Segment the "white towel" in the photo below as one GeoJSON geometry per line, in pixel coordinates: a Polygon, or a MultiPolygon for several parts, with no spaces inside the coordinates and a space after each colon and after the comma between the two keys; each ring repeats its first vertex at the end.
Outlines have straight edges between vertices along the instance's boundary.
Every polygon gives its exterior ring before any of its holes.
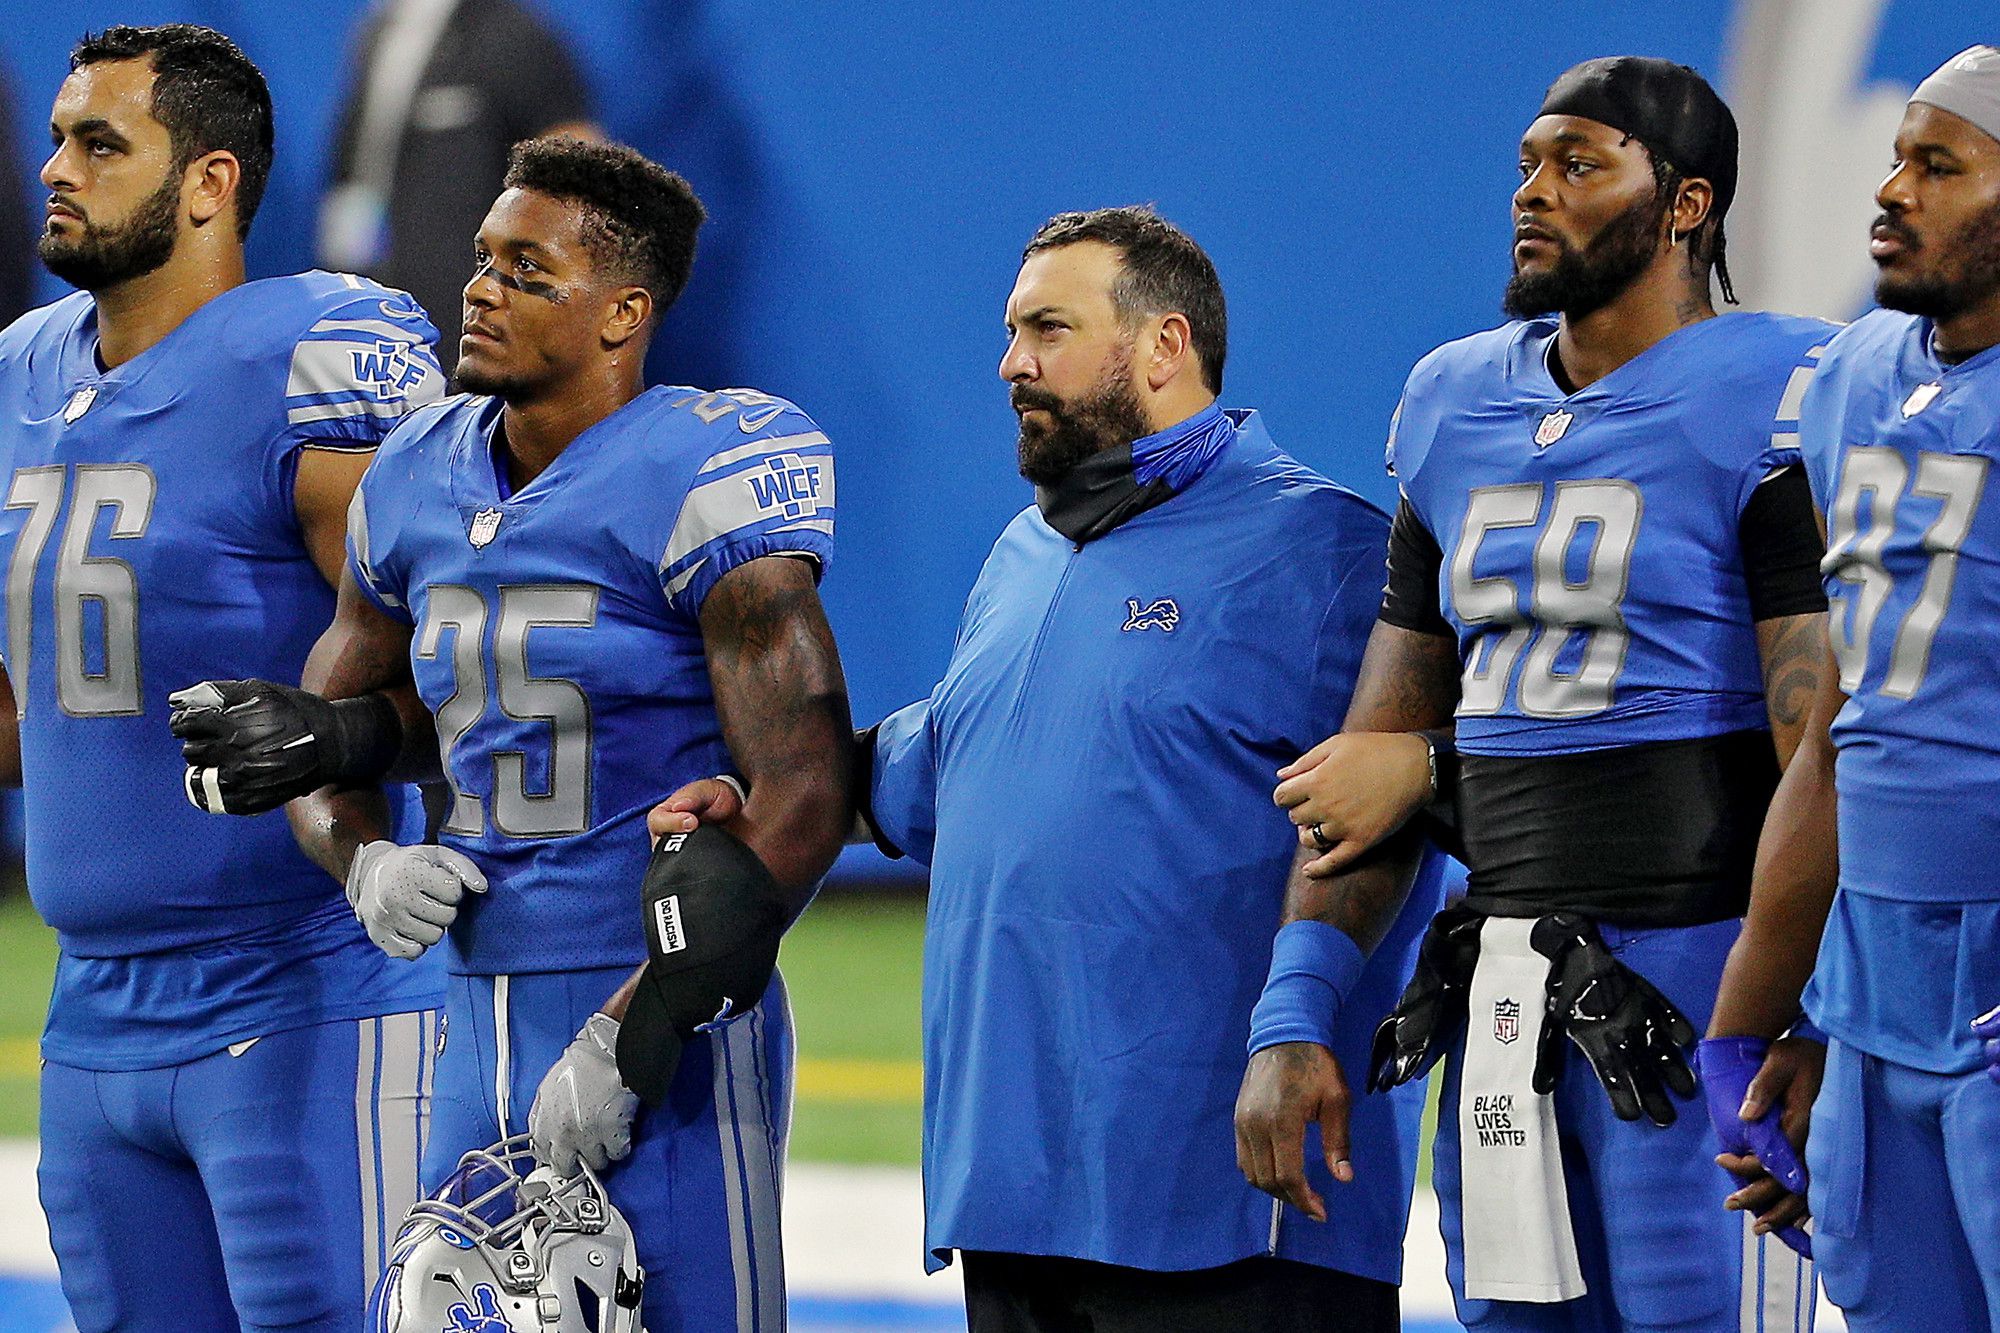
{"type": "Polygon", "coordinates": [[[1542,1303],[1572,1300],[1586,1293],[1572,1230],[1552,1097],[1533,1092],[1532,1074],[1545,1012],[1550,960],[1530,947],[1533,919],[1490,918],[1482,924],[1478,963],[1469,992],[1467,1036],[1457,1113],[1460,1132],[1465,1293],[1467,1298],[1542,1303]]]}

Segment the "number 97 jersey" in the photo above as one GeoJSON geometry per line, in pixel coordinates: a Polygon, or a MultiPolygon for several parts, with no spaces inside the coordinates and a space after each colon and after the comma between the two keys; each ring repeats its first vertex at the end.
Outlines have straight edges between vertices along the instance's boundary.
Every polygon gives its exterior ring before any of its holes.
{"type": "Polygon", "coordinates": [[[1929,350],[1931,324],[1912,315],[1877,310],[1833,338],[1801,416],[1802,449],[1816,499],[1827,515],[1829,551],[1823,567],[1830,601],[1829,634],[1849,701],[1836,720],[1842,885],[1880,897],[1936,902],[1999,897],[1989,871],[2000,834],[2000,597],[2000,509],[1988,491],[1994,457],[2000,450],[2000,348],[1947,367],[1929,350]]]}
{"type": "Polygon", "coordinates": [[[1440,551],[1437,604],[1458,641],[1463,671],[1457,717],[1458,746],[1471,755],[1537,756],[1715,736],[1768,726],[1740,528],[1752,494],[1773,472],[1798,462],[1796,418],[1818,351],[1833,329],[1819,320],[1732,313],[1684,327],[1590,386],[1566,395],[1547,368],[1559,325],[1553,318],[1519,322],[1448,344],[1422,360],[1411,373],[1391,434],[1388,459],[1411,509],[1440,551]]]}
{"type": "Polygon", "coordinates": [[[450,970],[478,975],[635,965],[645,959],[639,891],[650,852],[645,813],[684,782],[733,769],[715,712],[699,619],[703,598],[728,571],[759,556],[796,555],[822,570],[831,553],[834,513],[833,453],[825,435],[789,402],[747,390],[652,389],[579,435],[546,469],[514,493],[493,444],[503,408],[495,398],[458,397],[415,414],[386,440],[362,482],[349,518],[349,571],[382,612],[409,626],[416,687],[434,716],[453,801],[439,840],[471,856],[489,876],[490,892],[469,899],[450,933],[450,970]]]}

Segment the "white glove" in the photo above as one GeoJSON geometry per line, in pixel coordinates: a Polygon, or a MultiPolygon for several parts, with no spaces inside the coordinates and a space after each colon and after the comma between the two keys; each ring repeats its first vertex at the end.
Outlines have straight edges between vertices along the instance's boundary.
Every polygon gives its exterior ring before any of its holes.
{"type": "Polygon", "coordinates": [[[389,956],[414,960],[440,939],[456,917],[464,891],[486,892],[488,881],[475,864],[459,852],[433,845],[403,846],[382,839],[362,845],[353,857],[346,884],[346,897],[371,940],[389,956]]]}
{"type": "Polygon", "coordinates": [[[631,1129],[639,1098],[622,1084],[615,1059],[619,1022],[600,1012],[591,1016],[541,1082],[527,1122],[534,1156],[562,1179],[577,1175],[580,1161],[596,1172],[627,1156],[631,1149],[631,1129]]]}

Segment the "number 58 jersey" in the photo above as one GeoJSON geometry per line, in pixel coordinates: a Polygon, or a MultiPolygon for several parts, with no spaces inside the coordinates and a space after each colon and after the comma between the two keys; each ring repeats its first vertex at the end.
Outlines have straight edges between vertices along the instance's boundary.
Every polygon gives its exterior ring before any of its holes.
{"type": "Polygon", "coordinates": [[[1842,885],[1878,897],[1933,902],[2000,899],[1991,868],[2000,841],[2000,637],[2000,509],[1990,485],[2000,447],[2000,347],[1947,367],[1930,351],[1930,322],[1900,313],[1877,310],[1833,338],[1803,409],[1802,436],[1805,465],[1828,524],[1829,634],[1849,701],[1836,720],[1842,885]]]}
{"type": "Polygon", "coordinates": [[[1775,471],[1798,462],[1797,416],[1818,348],[1834,330],[1822,321],[1763,314],[1729,314],[1684,327],[1585,389],[1565,395],[1547,368],[1559,325],[1553,318],[1517,322],[1446,345],[1423,359],[1410,375],[1391,435],[1388,458],[1407,505],[1437,544],[1437,605],[1458,641],[1463,670],[1457,725],[1458,746],[1469,754],[1520,756],[1574,753],[1642,743],[1712,737],[1768,726],[1740,527],[1754,492],[1775,471]]]}
{"type": "Polygon", "coordinates": [[[450,933],[449,969],[475,975],[602,967],[644,961],[640,888],[650,851],[644,815],[686,781],[733,770],[714,707],[699,618],[702,601],[727,572],[762,555],[796,555],[823,569],[831,553],[835,506],[832,450],[824,433],[787,401],[751,391],[657,387],[583,432],[540,474],[511,494],[494,443],[503,408],[497,399],[461,396],[417,413],[388,438],[363,480],[349,519],[349,566],[357,584],[382,612],[412,627],[412,665],[419,692],[435,717],[443,763],[455,797],[439,840],[473,857],[489,877],[490,891],[468,899],[450,933]]]}

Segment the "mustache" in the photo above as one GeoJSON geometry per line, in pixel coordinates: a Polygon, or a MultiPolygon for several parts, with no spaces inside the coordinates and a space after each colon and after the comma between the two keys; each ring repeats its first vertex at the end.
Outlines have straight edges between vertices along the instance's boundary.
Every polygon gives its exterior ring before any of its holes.
{"type": "Polygon", "coordinates": [[[1921,241],[1914,229],[1899,217],[1889,212],[1884,212],[1877,217],[1871,225],[1871,232],[1878,230],[1889,233],[1912,250],[1921,248],[1921,241]]]}
{"type": "Polygon", "coordinates": [[[59,207],[75,215],[81,220],[87,223],[89,219],[87,212],[81,207],[57,194],[51,193],[46,200],[45,209],[59,207]]]}
{"type": "Polygon", "coordinates": [[[1053,393],[1024,385],[1014,385],[1010,391],[1010,406],[1018,414],[1031,410],[1044,410],[1059,415],[1064,407],[1063,400],[1053,393]]]}

